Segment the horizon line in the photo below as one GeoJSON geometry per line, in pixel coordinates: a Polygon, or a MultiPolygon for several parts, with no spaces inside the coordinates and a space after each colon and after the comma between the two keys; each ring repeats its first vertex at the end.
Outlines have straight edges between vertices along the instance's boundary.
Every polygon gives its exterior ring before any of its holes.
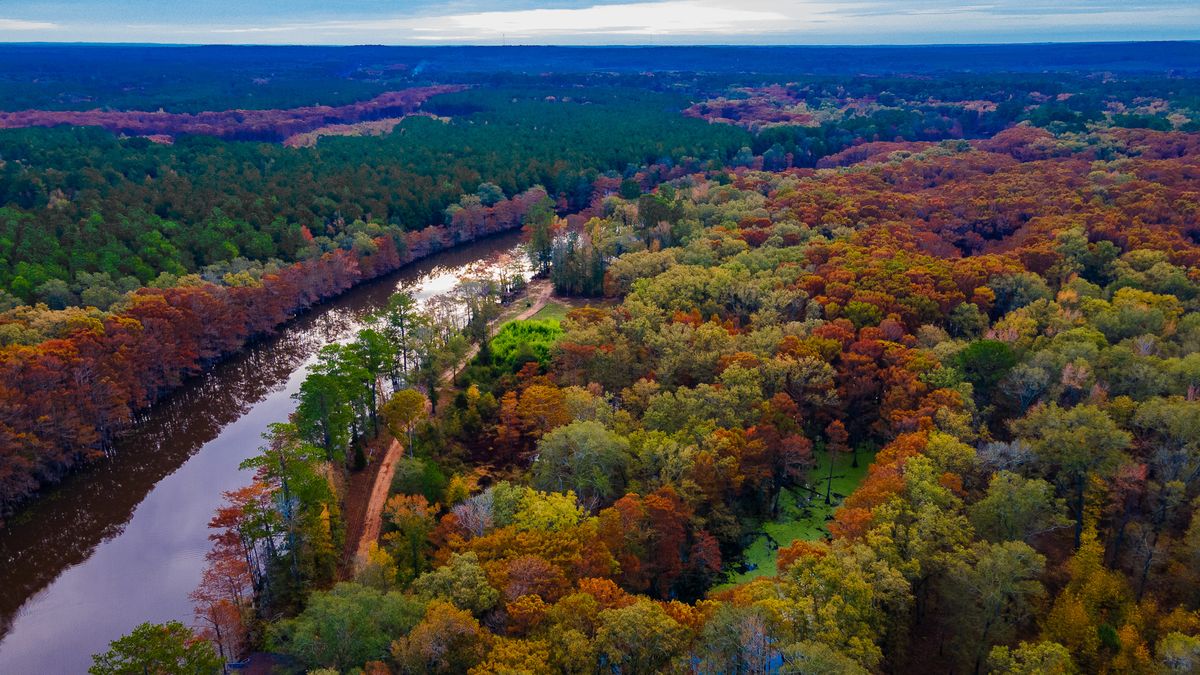
{"type": "Polygon", "coordinates": [[[281,48],[311,47],[322,48],[354,48],[367,47],[432,49],[445,48],[548,48],[581,49],[635,48],[640,49],[703,48],[878,48],[1035,46],[1169,44],[1200,44],[1200,36],[1195,38],[1130,40],[1073,39],[999,42],[980,42],[808,43],[732,43],[706,42],[666,44],[628,43],[595,44],[545,43],[492,44],[447,42],[443,43],[296,43],[148,42],[126,41],[10,41],[0,40],[0,46],[157,47],[191,48],[200,47],[258,47],[281,48]]]}

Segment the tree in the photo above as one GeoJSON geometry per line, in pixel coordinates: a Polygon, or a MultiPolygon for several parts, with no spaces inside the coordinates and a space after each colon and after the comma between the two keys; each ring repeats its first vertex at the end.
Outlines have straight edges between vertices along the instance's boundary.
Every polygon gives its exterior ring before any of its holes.
{"type": "Polygon", "coordinates": [[[416,338],[419,328],[426,319],[420,312],[416,299],[408,292],[399,292],[389,298],[388,305],[382,317],[384,333],[393,347],[395,356],[391,368],[391,375],[394,388],[399,388],[402,382],[406,381],[415,364],[416,338]]]}
{"type": "Polygon", "coordinates": [[[1148,523],[1136,525],[1134,529],[1139,550],[1137,595],[1140,599],[1144,592],[1155,560],[1162,556],[1161,536],[1164,529],[1185,502],[1193,486],[1200,481],[1200,402],[1177,399],[1153,399],[1142,404],[1133,418],[1133,427],[1138,431],[1142,441],[1150,449],[1149,458],[1150,478],[1146,481],[1143,468],[1143,481],[1140,486],[1148,496],[1148,523]]]}
{"type": "Polygon", "coordinates": [[[108,651],[94,656],[93,663],[88,672],[94,675],[212,675],[222,670],[223,662],[210,643],[197,637],[178,620],[163,624],[143,623],[136,627],[131,633],[111,642],[108,651]]]}
{"type": "Polygon", "coordinates": [[[495,447],[498,457],[498,464],[514,457],[521,448],[521,439],[523,424],[518,414],[519,400],[516,391],[508,391],[500,398],[497,418],[498,422],[494,428],[495,447]]]}
{"type": "Polygon", "coordinates": [[[395,561],[387,551],[379,546],[378,542],[373,541],[369,545],[368,550],[364,556],[360,556],[355,562],[356,566],[354,577],[355,582],[371,588],[386,592],[395,589],[399,572],[395,561]]]}
{"type": "Polygon", "coordinates": [[[298,402],[294,417],[298,430],[311,442],[324,448],[327,460],[331,462],[344,460],[350,441],[350,426],[355,415],[350,404],[345,379],[339,371],[337,360],[338,350],[328,348],[322,349],[317,362],[301,384],[299,391],[293,396],[298,402]]]}
{"type": "Polygon", "coordinates": [[[362,404],[366,412],[366,417],[372,425],[373,434],[378,434],[378,397],[380,389],[380,380],[383,375],[390,372],[394,357],[394,348],[384,335],[375,329],[367,328],[358,333],[355,340],[349,344],[344,352],[346,358],[355,368],[351,369],[347,368],[347,374],[358,385],[356,389],[363,400],[362,404]]]}
{"type": "Polygon", "coordinates": [[[1158,659],[1167,673],[1177,674],[1194,673],[1200,670],[1200,638],[1173,632],[1160,639],[1156,648],[1158,659]]]}
{"type": "Polygon", "coordinates": [[[434,510],[423,495],[411,495],[395,494],[390,497],[385,505],[384,516],[389,527],[382,537],[394,561],[394,566],[401,580],[409,581],[428,568],[427,556],[430,549],[430,536],[435,527],[434,510]]]}
{"type": "Polygon", "coordinates": [[[1092,473],[1105,474],[1115,469],[1124,457],[1123,451],[1131,442],[1131,436],[1123,430],[1101,409],[1092,405],[1079,405],[1067,410],[1053,405],[1035,407],[1026,417],[1012,423],[1013,430],[1027,440],[1048,474],[1057,476],[1073,496],[1072,505],[1076,523],[1075,541],[1078,548],[1082,536],[1085,514],[1085,495],[1088,478],[1092,473]]]}
{"type": "Polygon", "coordinates": [[[1069,650],[1062,645],[1054,642],[1021,642],[1018,647],[997,646],[991,650],[988,660],[988,672],[994,675],[1074,675],[1079,672],[1074,663],[1069,650]]]}
{"type": "Polygon", "coordinates": [[[724,602],[705,626],[698,642],[699,672],[728,673],[767,673],[782,656],[777,638],[771,632],[761,608],[739,606],[724,602]]]}
{"type": "Polygon", "coordinates": [[[1089,525],[1085,530],[1080,546],[1067,564],[1070,578],[1065,588],[1061,590],[1042,621],[1042,638],[1064,645],[1082,672],[1100,672],[1121,649],[1119,630],[1136,629],[1129,621],[1136,618],[1137,609],[1133,605],[1128,583],[1122,575],[1103,565],[1103,546],[1097,537],[1094,527],[1089,525]]]}
{"type": "Polygon", "coordinates": [[[407,435],[409,456],[413,457],[413,434],[416,423],[427,413],[427,400],[420,392],[410,388],[395,392],[384,405],[382,411],[386,425],[394,437],[400,437],[402,433],[407,435]]]}
{"type": "Polygon", "coordinates": [[[564,492],[572,489],[586,508],[593,508],[610,500],[624,488],[625,470],[628,454],[628,441],[595,421],[577,421],[548,433],[538,444],[538,456],[533,467],[533,484],[537,489],[564,492]]]}
{"type": "Polygon", "coordinates": [[[497,604],[501,594],[489,584],[478,557],[473,551],[462,554],[453,554],[448,564],[420,576],[412,585],[413,591],[422,596],[444,600],[458,607],[480,615],[497,604]]]}
{"type": "Polygon", "coordinates": [[[600,613],[595,640],[603,669],[625,673],[647,673],[665,671],[675,655],[680,653],[689,636],[687,629],[668,615],[659,604],[643,598],[626,607],[605,610],[600,613]]]}
{"type": "Polygon", "coordinates": [[[469,612],[449,603],[435,600],[429,603],[423,619],[408,635],[400,637],[391,644],[392,654],[403,673],[464,673],[483,660],[491,641],[491,636],[469,612]]]}
{"type": "Polygon", "coordinates": [[[241,551],[231,550],[218,544],[207,556],[208,564],[203,572],[199,585],[188,595],[194,604],[194,616],[203,623],[199,634],[216,646],[222,661],[234,660],[240,655],[247,633],[246,620],[252,616],[251,595],[252,586],[246,560],[239,555],[241,551]]]}
{"type": "Polygon", "coordinates": [[[970,344],[957,355],[958,365],[967,381],[975,386],[977,398],[980,402],[989,400],[994,388],[1017,363],[1018,359],[1016,354],[1008,344],[997,340],[980,340],[970,344]]]}
{"type": "Polygon", "coordinates": [[[1045,594],[1040,579],[1046,559],[1023,542],[1009,541],[990,545],[979,544],[974,551],[974,565],[960,559],[950,569],[946,592],[951,611],[947,618],[953,628],[955,642],[965,667],[979,674],[991,644],[1010,642],[1033,614],[1037,602],[1045,594]]]}
{"type": "Polygon", "coordinates": [[[782,671],[799,675],[866,675],[871,672],[840,651],[824,643],[813,641],[804,641],[791,644],[783,648],[782,661],[785,665],[782,671]]]}
{"type": "Polygon", "coordinates": [[[583,517],[576,495],[572,491],[562,492],[542,492],[526,488],[520,499],[519,506],[511,518],[511,525],[520,530],[535,531],[557,531],[566,530],[577,525],[583,517]]]}
{"type": "Polygon", "coordinates": [[[275,625],[270,633],[270,642],[274,648],[293,657],[307,669],[334,668],[343,672],[372,660],[387,658],[390,643],[394,636],[406,633],[418,623],[423,611],[422,604],[410,597],[394,592],[385,592],[355,583],[340,583],[330,590],[313,592],[303,612],[299,615],[275,625]]]}
{"type": "Polygon", "coordinates": [[[834,542],[834,546],[821,550],[821,554],[802,557],[791,566],[783,578],[779,597],[759,604],[773,614],[773,620],[789,628],[781,637],[784,642],[812,640],[828,645],[868,669],[876,668],[884,656],[878,645],[889,629],[890,617],[899,616],[908,610],[912,600],[910,585],[898,571],[865,546],[834,542]]]}
{"type": "MultiPolygon", "coordinates": [[[[308,543],[306,536],[316,528],[331,530],[328,507],[335,502],[327,477],[317,469],[316,464],[323,453],[317,448],[302,441],[294,424],[275,423],[264,436],[268,441],[259,454],[242,462],[240,468],[253,468],[257,470],[256,479],[266,483],[269,489],[278,493],[274,506],[282,520],[286,541],[286,549],[292,581],[298,587],[302,580],[302,551],[308,543]]],[[[320,565],[305,565],[305,567],[325,567],[331,551],[326,547],[320,551],[326,558],[320,565]]],[[[305,555],[306,563],[312,555],[305,555]]]]}
{"type": "Polygon", "coordinates": [[[532,673],[551,672],[549,644],[543,640],[497,639],[493,643],[485,661],[471,670],[469,675],[502,675],[510,673],[532,673]]]}
{"type": "Polygon", "coordinates": [[[553,385],[533,384],[526,388],[521,394],[515,411],[526,431],[535,438],[539,438],[554,429],[568,423],[570,418],[565,406],[564,394],[561,389],[553,385]]]}
{"type": "Polygon", "coordinates": [[[991,542],[1028,541],[1032,536],[1071,523],[1061,515],[1065,507],[1061,500],[1055,498],[1053,485],[1041,479],[1028,479],[1008,471],[1001,471],[993,476],[985,497],[969,507],[969,516],[977,534],[991,542]]]}
{"type": "Polygon", "coordinates": [[[504,192],[500,187],[493,183],[489,182],[483,182],[478,187],[476,194],[479,198],[481,204],[486,207],[491,207],[504,200],[505,196],[504,192]]]}
{"type": "Polygon", "coordinates": [[[554,214],[551,201],[546,200],[535,205],[526,216],[524,227],[529,240],[527,246],[529,257],[536,271],[543,276],[548,270],[552,257],[554,241],[554,214]]]}

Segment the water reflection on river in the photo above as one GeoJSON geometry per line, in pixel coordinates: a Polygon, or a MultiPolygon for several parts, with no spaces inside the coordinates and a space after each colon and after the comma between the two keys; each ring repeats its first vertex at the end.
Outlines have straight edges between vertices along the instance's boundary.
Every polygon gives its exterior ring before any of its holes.
{"type": "Polygon", "coordinates": [[[405,287],[421,300],[451,291],[461,277],[483,273],[518,253],[519,234],[500,236],[431,257],[386,278],[364,285],[302,316],[271,339],[260,342],[191,382],[155,408],[119,443],[115,456],[69,479],[14,518],[0,536],[0,674],[81,673],[91,664],[91,655],[142,621],[192,620],[188,594],[198,582],[209,545],[207,523],[223,492],[246,484],[250,478],[237,465],[256,451],[268,424],[284,420],[294,406],[291,397],[320,346],[350,337],[364,315],[380,309],[395,290],[405,287]]]}

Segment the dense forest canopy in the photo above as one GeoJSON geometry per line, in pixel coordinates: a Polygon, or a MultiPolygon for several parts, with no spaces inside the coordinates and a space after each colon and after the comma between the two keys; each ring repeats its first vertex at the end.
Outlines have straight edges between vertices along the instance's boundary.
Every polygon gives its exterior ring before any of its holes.
{"type": "MultiPolygon", "coordinates": [[[[347,249],[361,224],[395,233],[441,223],[444,209],[486,180],[510,195],[538,184],[547,188],[562,210],[579,210],[589,203],[598,175],[630,178],[639,166],[684,164],[693,169],[754,164],[770,169],[817,165],[823,158],[863,142],[986,137],[1022,121],[1059,131],[1084,132],[1090,125],[1195,130],[1200,94],[1195,78],[1185,77],[1191,45],[1175,48],[1184,56],[1170,73],[1120,73],[1148,59],[1162,58],[1155,45],[1064,48],[1084,62],[1102,63],[1121,74],[1102,76],[1092,71],[1044,72],[1048,57],[1034,48],[1009,48],[1002,60],[1031,60],[1022,71],[956,72],[935,48],[891,54],[901,59],[924,53],[932,58],[919,74],[880,71],[865,77],[808,73],[802,59],[789,79],[772,82],[767,74],[743,74],[744,58],[706,72],[578,72],[594,58],[630,59],[626,51],[564,51],[562,71],[527,77],[504,70],[504,59],[481,71],[463,66],[451,52],[431,51],[426,68],[442,63],[452,83],[471,86],[467,91],[414,98],[407,110],[421,115],[390,119],[386,135],[314,137],[312,149],[226,141],[178,133],[178,120],[119,122],[118,113],[98,113],[93,123],[117,132],[138,127],[147,138],[115,136],[90,128],[0,131],[0,307],[41,301],[54,309],[83,303],[82,294],[112,299],[165,273],[176,276],[239,260],[293,262],[337,244],[347,249]],[[305,232],[334,242],[307,246],[305,232]]],[[[241,113],[207,122],[217,135],[279,141],[293,133],[241,113]]],[[[136,72],[150,92],[173,92],[181,85],[158,79],[154,58],[136,72]]],[[[263,49],[297,77],[310,77],[318,61],[292,62],[286,49],[263,49]]],[[[294,131],[320,131],[295,110],[270,110],[294,131]]],[[[342,65],[390,52],[331,51],[329,58],[342,65]]],[[[427,73],[402,80],[382,79],[380,93],[429,82],[427,73]]],[[[372,109],[334,100],[354,111],[331,119],[372,120],[372,109]]],[[[60,94],[80,85],[62,72],[53,86],[60,94]]],[[[242,50],[207,52],[215,64],[225,64],[242,50]]],[[[882,50],[853,52],[881,69],[882,50]]],[[[27,58],[50,47],[5,48],[27,58]]],[[[9,121],[12,125],[41,124],[33,114],[9,121]]],[[[152,53],[170,63],[175,50],[152,53]]],[[[318,79],[312,84],[319,92],[332,85],[318,79]]],[[[338,77],[355,81],[356,71],[342,71],[338,77]]],[[[685,49],[671,58],[687,62],[685,49]]],[[[155,110],[153,102],[130,110],[155,110]]],[[[262,84],[272,92],[281,82],[262,84]]],[[[213,77],[201,68],[194,77],[213,77]]]]}
{"type": "MultiPolygon", "coordinates": [[[[230,497],[214,527],[255,553],[239,577],[247,599],[220,624],[226,635],[246,635],[244,618],[265,607],[294,606],[295,617],[270,624],[265,642],[303,667],[392,672],[990,672],[995,673],[1192,672],[1200,662],[1200,601],[1195,584],[1200,486],[1200,236],[1194,215],[1200,135],[1119,129],[1060,135],[1023,125],[977,142],[875,144],[838,168],[722,171],[679,177],[644,195],[608,196],[590,221],[552,243],[550,279],[562,293],[596,298],[559,319],[509,323],[456,379],[450,401],[415,371],[396,398],[434,398],[433,415],[397,415],[395,432],[411,449],[392,484],[383,531],[348,582],[335,568],[344,527],[336,513],[340,481],[328,478],[308,393],[290,423],[273,430],[256,484],[230,497]],[[264,498],[289,483],[311,485],[301,511],[275,516],[275,531],[251,530],[264,498]],[[351,624],[363,631],[343,649],[331,649],[332,631],[351,624]],[[298,560],[267,552],[273,541],[286,541],[298,560]]],[[[437,320],[411,314],[402,300],[320,373],[351,378],[355,350],[371,350],[388,326],[437,320]]],[[[372,414],[350,390],[345,425],[364,430],[372,414]]],[[[217,546],[213,564],[242,553],[217,546]]],[[[352,461],[343,443],[332,462],[352,461]]]]}
{"type": "Polygon", "coordinates": [[[748,135],[735,129],[715,129],[698,120],[680,120],[681,97],[616,87],[596,93],[533,87],[520,89],[491,89],[435,98],[431,111],[451,118],[411,117],[385,137],[322,139],[316,148],[288,148],[275,144],[229,143],[202,136],[185,136],[168,146],[88,128],[0,131],[0,267],[0,286],[11,295],[8,303],[42,301],[55,308],[76,304],[87,284],[79,274],[96,275],[119,287],[149,284],[163,273],[180,275],[240,259],[260,263],[275,259],[292,262],[350,242],[364,226],[398,233],[443,223],[443,210],[486,180],[510,195],[544,184],[570,210],[587,205],[596,175],[657,162],[723,162],[749,141],[748,135]]]}
{"type": "Polygon", "coordinates": [[[519,275],[467,280],[440,304],[397,293],[349,343],[327,345],[249,468],[255,477],[217,512],[193,627],[145,624],[96,659],[96,673],[158,648],[198,671],[262,650],[289,668],[313,672],[1187,673],[1200,667],[1200,47],[1187,43],[952,48],[414,49],[146,48],[94,52],[101,60],[148,49],[145,65],[113,67],[116,94],[29,46],[3,47],[40,78],[10,105],[37,110],[272,110],[349,105],[413,87],[454,84],[387,129],[340,129],[305,146],[178,133],[131,136],[91,126],[0,130],[0,508],[5,510],[104,451],[137,412],[213,362],[321,300],[436,250],[502,230],[524,228],[537,296],[519,275]],[[353,489],[398,448],[377,536],[365,536],[353,489]]]}

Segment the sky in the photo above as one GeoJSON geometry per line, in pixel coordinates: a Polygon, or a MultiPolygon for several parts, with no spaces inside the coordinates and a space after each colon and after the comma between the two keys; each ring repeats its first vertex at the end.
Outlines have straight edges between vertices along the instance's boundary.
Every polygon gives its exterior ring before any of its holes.
{"type": "Polygon", "coordinates": [[[0,42],[107,42],[305,44],[907,44],[1200,39],[1200,0],[987,0],[902,2],[897,0],[523,0],[504,2],[459,0],[0,0],[0,42]]]}

